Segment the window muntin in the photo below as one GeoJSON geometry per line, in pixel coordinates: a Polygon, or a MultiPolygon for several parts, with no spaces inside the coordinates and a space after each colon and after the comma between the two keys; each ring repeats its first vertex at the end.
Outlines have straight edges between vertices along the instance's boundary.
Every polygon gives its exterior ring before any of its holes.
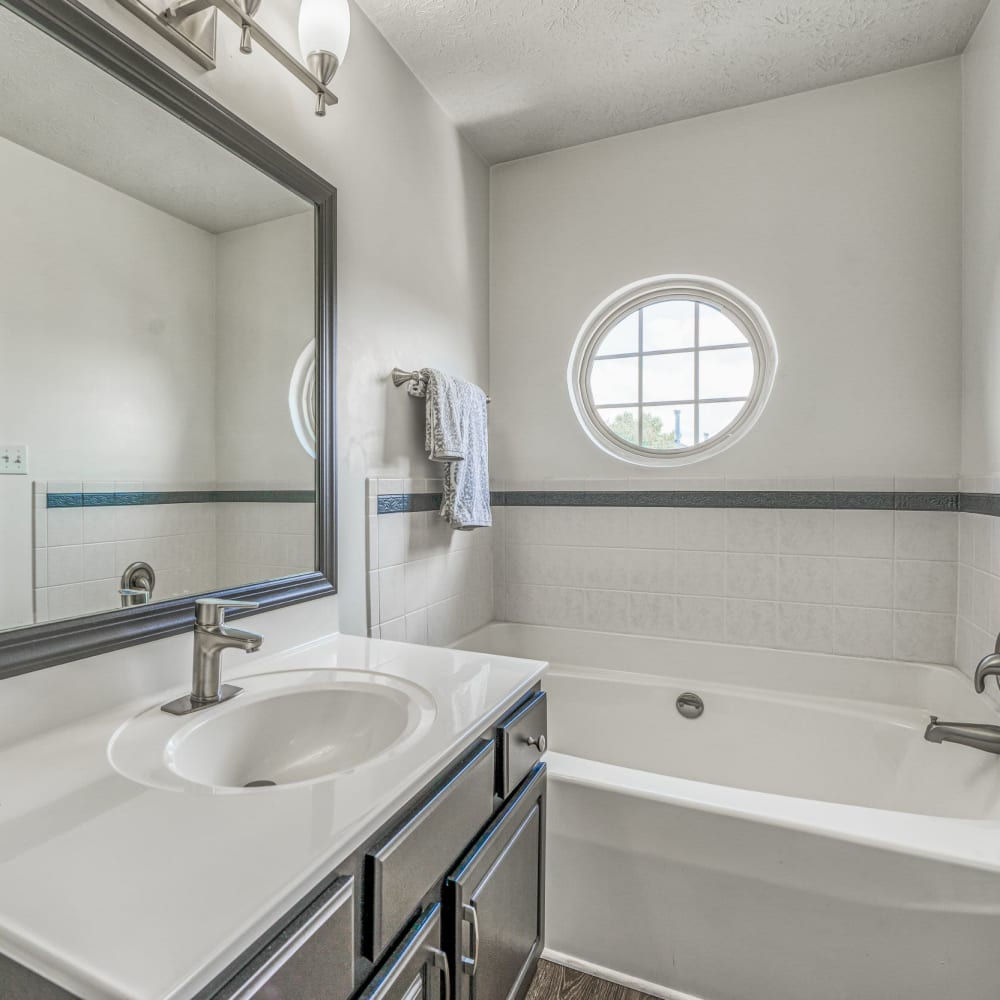
{"type": "Polygon", "coordinates": [[[597,309],[579,335],[570,366],[570,386],[577,415],[594,441],[605,450],[639,464],[662,465],[683,464],[716,452],[742,437],[759,415],[772,387],[778,357],[771,331],[758,307],[731,287],[713,279],[682,277],[650,279],[624,289],[597,309]]]}

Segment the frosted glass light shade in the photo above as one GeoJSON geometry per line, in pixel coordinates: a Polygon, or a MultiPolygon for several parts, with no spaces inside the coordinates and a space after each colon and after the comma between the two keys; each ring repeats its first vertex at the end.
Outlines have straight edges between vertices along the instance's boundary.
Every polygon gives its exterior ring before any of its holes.
{"type": "Polygon", "coordinates": [[[302,0],[299,16],[299,39],[302,58],[308,62],[310,54],[322,52],[332,53],[337,59],[338,65],[343,62],[348,46],[350,34],[350,10],[348,0],[302,0]]]}

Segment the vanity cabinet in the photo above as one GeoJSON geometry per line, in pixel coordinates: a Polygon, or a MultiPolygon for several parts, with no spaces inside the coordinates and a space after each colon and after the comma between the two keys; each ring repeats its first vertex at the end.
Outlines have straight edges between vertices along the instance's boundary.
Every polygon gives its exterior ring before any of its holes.
{"type": "MultiPolygon", "coordinates": [[[[483,731],[300,902],[194,996],[192,1000],[524,1000],[543,947],[544,913],[546,766],[539,760],[546,740],[545,696],[535,689],[483,731]]],[[[72,995],[0,954],[0,996],[28,1000],[75,1000],[72,995]]]]}
{"type": "Polygon", "coordinates": [[[546,766],[538,762],[520,788],[447,879],[444,888],[446,950],[452,970],[452,1000],[507,1000],[525,995],[542,950],[544,937],[544,899],[546,766]]]}
{"type": "MultiPolygon", "coordinates": [[[[316,994],[305,987],[298,993],[233,993],[231,985],[206,989],[196,1000],[414,1000],[523,1000],[544,944],[544,897],[546,766],[540,761],[547,739],[546,696],[536,689],[492,724],[336,870],[342,881],[351,885],[353,923],[340,925],[339,939],[326,938],[325,948],[342,956],[346,945],[353,949],[353,984],[347,989],[338,984],[316,994]]],[[[249,951],[233,981],[241,983],[268,950],[280,955],[291,939],[279,930],[249,951]]]]}

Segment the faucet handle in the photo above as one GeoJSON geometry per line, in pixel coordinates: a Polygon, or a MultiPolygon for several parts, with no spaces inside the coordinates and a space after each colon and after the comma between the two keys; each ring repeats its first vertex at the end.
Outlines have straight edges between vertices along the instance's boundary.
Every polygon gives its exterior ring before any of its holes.
{"type": "Polygon", "coordinates": [[[196,624],[205,627],[219,627],[225,623],[225,611],[232,609],[257,609],[260,605],[256,602],[242,601],[220,598],[200,598],[195,601],[196,624]]]}

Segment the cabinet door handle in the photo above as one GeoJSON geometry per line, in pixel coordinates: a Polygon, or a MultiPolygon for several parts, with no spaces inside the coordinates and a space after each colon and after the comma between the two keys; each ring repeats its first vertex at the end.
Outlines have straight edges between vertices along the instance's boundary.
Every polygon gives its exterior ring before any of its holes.
{"type": "Polygon", "coordinates": [[[444,989],[443,1000],[451,1000],[450,970],[447,956],[444,951],[434,948],[430,948],[429,950],[433,958],[433,964],[436,969],[440,970],[444,983],[444,989]]]}
{"type": "Polygon", "coordinates": [[[478,915],[474,905],[470,904],[463,904],[463,918],[470,923],[471,932],[470,937],[470,947],[471,955],[467,958],[463,957],[462,964],[466,973],[471,977],[475,976],[478,964],[480,940],[478,919],[478,915]]]}
{"type": "Polygon", "coordinates": [[[526,740],[527,745],[536,747],[540,753],[545,753],[547,746],[547,741],[544,734],[537,737],[528,737],[526,740]]]}

